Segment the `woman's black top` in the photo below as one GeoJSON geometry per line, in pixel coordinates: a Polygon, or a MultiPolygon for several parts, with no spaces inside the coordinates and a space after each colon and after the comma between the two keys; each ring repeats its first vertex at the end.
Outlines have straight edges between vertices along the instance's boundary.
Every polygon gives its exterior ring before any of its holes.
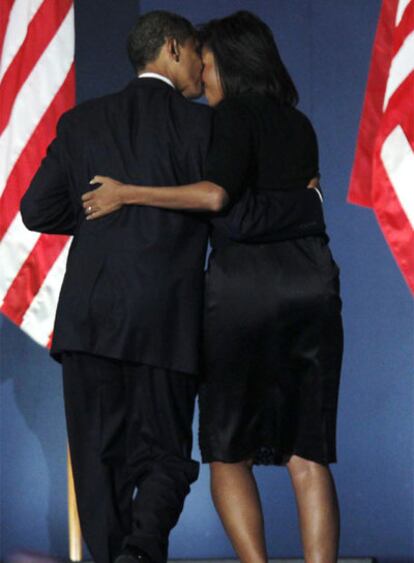
{"type": "Polygon", "coordinates": [[[224,100],[217,106],[214,119],[213,135],[207,162],[206,179],[223,187],[234,201],[247,186],[265,190],[286,190],[305,187],[311,178],[318,175],[318,151],[316,135],[310,122],[306,116],[295,108],[279,104],[274,98],[252,94],[224,100]]]}
{"type": "MultiPolygon", "coordinates": [[[[280,190],[289,192],[300,189],[305,189],[310,180],[319,174],[317,139],[313,128],[308,118],[296,108],[280,104],[274,98],[256,94],[250,94],[224,100],[216,107],[212,138],[206,166],[205,179],[223,187],[229,195],[231,205],[237,202],[249,188],[257,193],[280,190]]],[[[293,238],[300,236],[324,233],[323,213],[316,192],[313,201],[309,208],[309,225],[306,223],[306,232],[296,232],[294,226],[280,234],[280,225],[275,225],[274,240],[293,238]]],[[[228,233],[231,216],[224,220],[219,219],[213,222],[214,227],[212,237],[213,247],[225,236],[226,228],[228,233]]],[[[288,195],[285,204],[297,209],[296,197],[290,203],[288,195]]],[[[240,213],[240,209],[235,208],[233,214],[240,213]]]]}

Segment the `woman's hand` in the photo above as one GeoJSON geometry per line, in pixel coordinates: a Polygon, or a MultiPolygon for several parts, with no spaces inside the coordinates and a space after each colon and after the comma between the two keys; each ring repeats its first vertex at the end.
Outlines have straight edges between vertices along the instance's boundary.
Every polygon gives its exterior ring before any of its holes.
{"type": "Polygon", "coordinates": [[[91,185],[100,184],[100,187],[86,193],[82,197],[83,207],[84,207],[87,221],[99,218],[118,210],[123,206],[122,193],[121,189],[124,185],[120,182],[109,177],[95,176],[90,182],[91,185]]]}

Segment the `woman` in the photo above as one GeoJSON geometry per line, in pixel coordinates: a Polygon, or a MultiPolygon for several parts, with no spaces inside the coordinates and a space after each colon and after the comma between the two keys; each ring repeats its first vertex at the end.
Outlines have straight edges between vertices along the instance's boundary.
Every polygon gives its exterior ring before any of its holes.
{"type": "Polygon", "coordinates": [[[306,117],[296,109],[297,91],[281,60],[270,29],[257,17],[247,12],[239,12],[226,18],[209,22],[202,31],[205,94],[209,103],[216,108],[214,128],[205,181],[175,188],[124,186],[108,178],[95,177],[102,187],[84,196],[84,206],[90,220],[115,210],[125,203],[157,206],[176,209],[221,211],[230,201],[231,211],[212,221],[212,247],[206,283],[205,331],[205,379],[200,394],[200,444],[203,461],[210,463],[212,496],[225,528],[241,561],[251,563],[267,561],[260,499],[252,469],[253,464],[283,464],[287,466],[295,492],[306,562],[336,562],[339,536],[339,509],[329,464],[336,461],[335,430],[342,347],[341,301],[339,295],[338,269],[333,261],[320,223],[310,216],[308,232],[292,224],[281,236],[278,225],[259,236],[245,225],[246,190],[250,187],[258,196],[276,190],[304,189],[318,173],[317,143],[312,127],[306,117]],[[242,234],[235,232],[240,224],[245,228],[242,234]]]}

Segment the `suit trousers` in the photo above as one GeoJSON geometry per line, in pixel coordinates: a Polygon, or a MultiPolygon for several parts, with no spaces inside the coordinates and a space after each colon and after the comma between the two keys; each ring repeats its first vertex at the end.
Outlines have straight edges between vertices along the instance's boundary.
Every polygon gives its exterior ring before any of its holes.
{"type": "Polygon", "coordinates": [[[124,362],[77,352],[65,352],[62,356],[65,409],[79,515],[84,539],[95,563],[111,563],[123,548],[129,545],[137,547],[143,551],[156,563],[164,563],[167,559],[169,533],[177,522],[191,485],[198,478],[199,464],[191,459],[192,439],[192,422],[198,382],[195,376],[130,362],[124,362]]]}

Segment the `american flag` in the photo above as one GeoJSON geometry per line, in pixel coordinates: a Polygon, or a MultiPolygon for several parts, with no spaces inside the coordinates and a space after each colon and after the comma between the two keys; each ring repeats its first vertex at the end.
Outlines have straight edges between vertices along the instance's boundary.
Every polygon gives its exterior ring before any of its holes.
{"type": "Polygon", "coordinates": [[[74,42],[74,11],[73,0],[0,0],[0,285],[0,311],[41,345],[49,346],[53,326],[57,301],[64,273],[69,243],[68,237],[46,235],[30,232],[24,227],[19,210],[20,201],[56,133],[56,124],[61,114],[75,104],[74,42]]]}
{"type": "Polygon", "coordinates": [[[414,0],[383,0],[374,46],[359,134],[355,160],[348,197],[349,202],[373,208],[384,235],[410,289],[414,294],[414,0]]]}

